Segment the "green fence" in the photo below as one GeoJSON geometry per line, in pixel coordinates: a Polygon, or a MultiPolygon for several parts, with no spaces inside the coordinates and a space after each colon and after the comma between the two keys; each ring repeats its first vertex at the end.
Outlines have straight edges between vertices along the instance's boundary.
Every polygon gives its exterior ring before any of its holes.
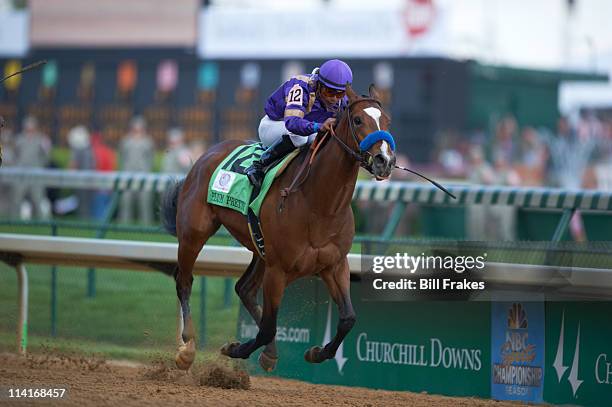
{"type": "MultiPolygon", "coordinates": [[[[405,390],[457,396],[491,397],[492,377],[492,353],[499,350],[492,348],[491,303],[482,301],[470,302],[375,302],[361,300],[362,282],[351,282],[352,297],[358,321],[334,359],[320,364],[309,364],[303,359],[304,352],[312,346],[325,344],[335,332],[337,317],[336,306],[330,300],[326,287],[319,279],[307,279],[295,283],[286,290],[279,316],[277,334],[279,359],[275,375],[320,383],[367,387],[392,390],[405,390]]],[[[540,327],[545,337],[545,349],[536,348],[535,353],[544,355],[544,401],[548,403],[592,406],[610,406],[612,402],[612,302],[545,302],[545,325],[540,327]],[[562,364],[566,369],[559,379],[554,365],[560,342],[562,347],[562,364]]],[[[237,329],[239,340],[249,340],[257,334],[257,327],[246,311],[241,308],[237,329]]],[[[257,354],[249,359],[252,374],[264,374],[257,363],[257,354]]]]}

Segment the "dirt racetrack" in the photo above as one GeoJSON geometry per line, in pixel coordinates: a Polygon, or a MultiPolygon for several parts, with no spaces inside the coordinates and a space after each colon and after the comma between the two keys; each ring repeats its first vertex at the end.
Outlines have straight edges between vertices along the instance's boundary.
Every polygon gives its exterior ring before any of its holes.
{"type": "Polygon", "coordinates": [[[153,365],[142,365],[99,360],[84,357],[37,355],[25,358],[6,353],[0,355],[0,405],[33,406],[51,405],[66,406],[199,406],[337,406],[514,406],[518,404],[470,398],[458,398],[340,386],[318,385],[292,380],[263,377],[250,377],[250,389],[224,389],[200,384],[203,372],[184,373],[167,367],[163,364],[153,365]],[[7,399],[7,387],[51,388],[68,386],[68,397],[60,400],[43,400],[7,399]]]}

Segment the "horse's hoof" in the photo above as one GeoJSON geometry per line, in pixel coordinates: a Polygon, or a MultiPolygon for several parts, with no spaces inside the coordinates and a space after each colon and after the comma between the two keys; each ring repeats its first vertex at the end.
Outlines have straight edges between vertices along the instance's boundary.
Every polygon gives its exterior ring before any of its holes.
{"type": "Polygon", "coordinates": [[[263,352],[261,352],[258,359],[260,365],[264,371],[269,372],[273,371],[275,369],[278,359],[278,357],[272,357],[263,352]]]}
{"type": "Polygon", "coordinates": [[[222,346],[220,350],[221,354],[222,354],[229,357],[233,357],[232,353],[236,348],[240,346],[240,342],[230,342],[232,343],[227,343],[222,346]]]}
{"type": "Polygon", "coordinates": [[[315,346],[310,348],[310,349],[306,351],[304,357],[307,362],[312,363],[319,363],[323,361],[323,358],[321,358],[321,354],[322,348],[318,346],[315,346]]]}
{"type": "Polygon", "coordinates": [[[179,346],[177,354],[175,358],[176,367],[182,370],[188,370],[192,364],[195,358],[195,341],[192,339],[185,344],[179,346]]]}

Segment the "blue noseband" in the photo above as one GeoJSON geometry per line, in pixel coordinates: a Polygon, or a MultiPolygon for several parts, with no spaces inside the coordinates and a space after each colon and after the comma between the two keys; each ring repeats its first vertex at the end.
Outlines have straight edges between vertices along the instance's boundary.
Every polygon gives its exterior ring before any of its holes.
{"type": "Polygon", "coordinates": [[[359,146],[361,151],[366,151],[370,149],[376,142],[383,140],[389,143],[391,150],[394,151],[395,149],[395,142],[392,135],[388,131],[379,130],[369,134],[369,135],[360,142],[359,146]]]}

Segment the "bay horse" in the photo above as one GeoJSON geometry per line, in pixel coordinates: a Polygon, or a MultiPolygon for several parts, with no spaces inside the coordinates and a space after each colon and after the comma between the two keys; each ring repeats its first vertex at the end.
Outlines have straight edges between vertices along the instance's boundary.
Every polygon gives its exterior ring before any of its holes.
{"type": "Polygon", "coordinates": [[[355,232],[351,203],[360,164],[379,180],[388,178],[395,165],[394,142],[388,130],[391,120],[383,110],[375,89],[370,85],[369,97],[359,96],[347,86],[348,105],[338,118],[335,129],[312,161],[310,173],[299,189],[285,199],[281,195],[281,190],[295,178],[301,160],[298,156],[273,183],[262,205],[260,219],[265,242],[265,258],[260,257],[251,240],[245,216],[236,211],[207,203],[207,195],[211,176],[222,160],[245,141],[228,140],[215,145],[198,159],[186,178],[167,190],[161,205],[162,221],[166,230],[178,238],[178,265],[175,271],[176,288],[182,320],[182,334],[175,360],[178,368],[188,370],[195,357],[195,335],[189,303],[193,280],[192,271],[195,260],[206,242],[222,225],[245,247],[253,253],[252,261],[235,285],[235,291],[259,328],[255,338],[244,343],[237,342],[226,344],[221,348],[221,353],[230,357],[246,359],[261,346],[266,346],[258,359],[263,370],[270,371],[276,366],[278,355],[275,342],[277,314],[285,288],[296,279],[318,274],[326,285],[339,310],[339,320],[335,337],[322,348],[315,346],[305,352],[306,362],[317,363],[333,358],[342,341],[355,323],[355,315],[350,296],[350,273],[347,257],[355,232]],[[257,302],[256,294],[263,286],[263,309],[257,302]],[[386,139],[372,138],[374,134],[386,134],[386,139]],[[284,208],[279,210],[282,199],[284,208]]]}

